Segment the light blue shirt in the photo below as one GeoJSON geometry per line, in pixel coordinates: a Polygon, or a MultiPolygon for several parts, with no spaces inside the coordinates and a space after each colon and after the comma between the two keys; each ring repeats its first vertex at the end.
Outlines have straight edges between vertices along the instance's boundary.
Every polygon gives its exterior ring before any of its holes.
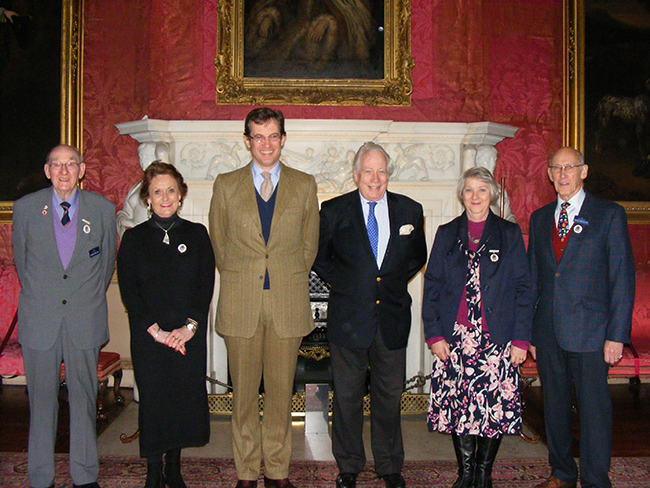
{"type": "MultiPolygon", "coordinates": [[[[74,216],[78,207],[79,193],[78,187],[74,193],[67,201],[70,205],[68,212],[71,221],[74,216]]],[[[65,210],[60,205],[64,200],[60,199],[53,189],[52,196],[52,205],[59,218],[60,221],[63,216],[65,210]]]]}
{"type": "MultiPolygon", "coordinates": [[[[583,187],[572,197],[567,201],[571,204],[567,207],[568,225],[569,230],[572,227],[575,217],[578,216],[585,199],[586,194],[583,187]]],[[[555,211],[555,221],[557,227],[559,219],[561,208],[561,204],[565,202],[558,195],[557,203],[555,211]]]]}
{"type": "MultiPolygon", "coordinates": [[[[264,178],[262,175],[263,171],[254,161],[251,166],[252,168],[252,172],[254,185],[259,195],[264,178]]],[[[273,186],[273,190],[274,192],[280,179],[281,166],[278,162],[273,168],[269,170],[271,177],[271,182],[273,186]]]]}
{"type": "MultiPolygon", "coordinates": [[[[390,236],[390,225],[387,198],[386,192],[383,197],[378,201],[374,212],[378,225],[378,230],[377,265],[380,269],[384,258],[390,236]]],[[[364,218],[364,222],[367,224],[369,213],[369,200],[367,200],[359,193],[364,218]]]]}

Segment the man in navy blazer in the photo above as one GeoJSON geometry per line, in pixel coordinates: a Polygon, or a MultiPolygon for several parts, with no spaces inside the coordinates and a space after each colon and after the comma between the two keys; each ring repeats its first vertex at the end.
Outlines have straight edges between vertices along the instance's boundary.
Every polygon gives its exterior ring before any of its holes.
{"type": "Polygon", "coordinates": [[[37,488],[54,487],[54,456],[61,361],[65,363],[70,411],[70,472],[74,487],[98,487],[97,478],[99,470],[96,437],[97,366],[99,350],[109,339],[106,293],[114,268],[116,244],[115,206],[100,195],[79,189],[78,184],[86,169],[78,149],[62,144],[54,148],[48,156],[43,170],[53,186],[28,195],[15,202],[13,209],[13,248],[15,265],[21,284],[18,312],[18,338],[22,348],[30,405],[30,426],[28,452],[28,472],[31,486],[37,488]]]}
{"type": "Polygon", "coordinates": [[[366,460],[362,438],[363,422],[363,398],[366,392],[366,377],[370,367],[372,447],[376,471],[389,488],[406,486],[400,473],[404,458],[400,421],[400,403],[405,379],[406,347],[411,324],[411,298],[407,289],[408,283],[426,262],[426,243],[424,235],[422,205],[405,196],[387,192],[388,179],[392,169],[389,156],[381,146],[368,141],[358,150],[353,163],[353,175],[359,189],[322,203],[319,248],[314,269],[331,287],[328,308],[327,331],[330,349],[334,388],[332,438],[333,450],[340,472],[336,482],[337,488],[353,488],[366,460]],[[369,228],[374,229],[374,237],[369,236],[369,228]]]}
{"type": "Polygon", "coordinates": [[[625,212],[621,206],[586,193],[582,186],[589,170],[580,151],[566,147],[557,151],[550,160],[548,174],[557,192],[557,200],[535,211],[531,216],[528,254],[537,306],[534,316],[531,353],[536,357],[542,385],[551,477],[536,488],[576,487],[578,471],[571,453],[572,433],[572,382],[577,395],[580,424],[580,481],[582,487],[610,487],[609,472],[611,452],[612,410],[607,378],[608,368],[621,359],[624,343],[629,342],[635,288],[634,265],[625,212]]]}

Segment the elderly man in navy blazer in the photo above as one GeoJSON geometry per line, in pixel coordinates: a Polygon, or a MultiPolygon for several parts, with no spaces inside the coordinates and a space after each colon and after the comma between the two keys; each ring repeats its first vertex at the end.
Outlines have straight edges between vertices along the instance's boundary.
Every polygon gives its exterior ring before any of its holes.
{"type": "Polygon", "coordinates": [[[387,192],[388,179],[392,169],[389,156],[381,146],[368,141],[359,149],[353,163],[353,175],[359,189],[322,203],[319,248],[314,269],[331,287],[328,309],[327,333],[330,345],[334,390],[332,437],[333,453],[340,471],[336,481],[337,488],[353,488],[366,460],[362,436],[363,424],[363,398],[366,392],[366,378],[370,367],[371,401],[371,441],[376,471],[388,488],[400,488],[406,485],[400,473],[404,458],[400,419],[400,404],[405,378],[406,346],[411,324],[411,298],[407,289],[408,283],[426,262],[426,244],[424,234],[422,205],[405,196],[387,192]]]}
{"type": "Polygon", "coordinates": [[[65,363],[70,411],[70,472],[74,487],[96,488],[99,469],[96,436],[97,368],[99,349],[109,340],[106,293],[114,267],[116,247],[115,206],[103,197],[79,188],[78,184],[86,169],[78,149],[62,144],[49,153],[43,170],[53,186],[28,195],[13,203],[13,248],[15,265],[21,284],[18,313],[18,338],[22,348],[30,405],[30,426],[28,452],[28,472],[31,485],[36,488],[54,487],[54,449],[56,432],[61,361],[65,363]]]}
{"type": "Polygon", "coordinates": [[[530,220],[529,259],[537,305],[534,318],[531,351],[537,360],[542,385],[551,477],[536,488],[555,488],[576,487],[578,470],[571,453],[572,435],[572,383],[577,395],[580,424],[580,487],[611,487],[608,475],[611,456],[612,409],[607,377],[609,367],[621,359],[624,343],[629,342],[635,286],[634,265],[625,212],[620,205],[594,197],[583,190],[583,183],[588,171],[583,155],[573,148],[566,147],[557,151],[550,160],[548,175],[557,192],[558,199],[534,212],[530,220]]]}

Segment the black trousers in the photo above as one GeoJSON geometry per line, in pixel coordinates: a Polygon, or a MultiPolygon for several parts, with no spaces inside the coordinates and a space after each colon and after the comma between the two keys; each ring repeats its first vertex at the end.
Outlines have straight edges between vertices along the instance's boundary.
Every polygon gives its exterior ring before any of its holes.
{"type": "Polygon", "coordinates": [[[375,470],[379,476],[400,472],[404,461],[404,452],[401,429],[400,404],[404,386],[406,362],[406,348],[391,350],[386,348],[378,331],[369,349],[350,349],[330,343],[330,348],[334,390],[332,437],[333,453],[341,473],[358,473],[363,470],[366,460],[362,436],[363,426],[363,398],[366,392],[366,381],[368,369],[370,367],[371,425],[371,443],[375,466],[375,470]]]}
{"type": "Polygon", "coordinates": [[[575,482],[578,477],[578,469],[571,453],[572,437],[572,384],[574,384],[577,397],[580,429],[580,481],[583,488],[591,487],[608,488],[612,486],[608,475],[611,459],[612,427],[612,411],[611,398],[607,380],[609,365],[605,362],[603,351],[580,353],[565,351],[556,344],[551,347],[537,347],[537,362],[543,389],[545,425],[548,440],[549,460],[552,470],[552,476],[567,482],[575,482]]]}

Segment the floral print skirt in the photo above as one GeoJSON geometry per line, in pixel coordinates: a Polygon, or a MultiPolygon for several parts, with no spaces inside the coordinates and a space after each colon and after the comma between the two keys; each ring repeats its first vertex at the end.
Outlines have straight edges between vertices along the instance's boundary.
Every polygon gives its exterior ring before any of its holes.
{"type": "Polygon", "coordinates": [[[499,345],[491,343],[488,332],[482,332],[479,328],[466,326],[455,322],[453,340],[450,346],[450,355],[444,363],[435,356],[431,381],[431,389],[427,423],[430,431],[436,430],[442,433],[455,433],[459,435],[479,435],[485,437],[495,437],[502,434],[518,434],[521,429],[521,408],[519,384],[519,369],[510,365],[509,354],[510,344],[499,345]]]}

